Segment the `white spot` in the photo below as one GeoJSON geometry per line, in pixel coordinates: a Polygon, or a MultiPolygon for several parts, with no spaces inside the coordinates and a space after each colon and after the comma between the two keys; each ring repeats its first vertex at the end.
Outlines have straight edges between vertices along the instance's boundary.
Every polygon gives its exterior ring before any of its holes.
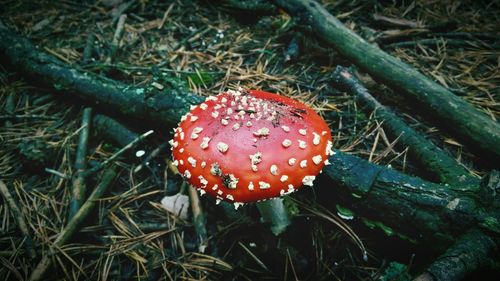
{"type": "Polygon", "coordinates": [[[239,123],[235,123],[232,128],[234,131],[238,130],[240,128],[240,124],[239,123]]]}
{"type": "Polygon", "coordinates": [[[212,164],[210,169],[210,173],[215,176],[218,176],[222,174],[222,172],[218,163],[216,162],[212,164]]]}
{"type": "Polygon", "coordinates": [[[294,186],[291,184],[288,185],[288,190],[289,192],[293,192],[294,190],[294,186]]]}
{"type": "Polygon", "coordinates": [[[217,111],[213,111],[211,114],[211,115],[213,118],[217,118],[219,116],[219,112],[217,111]]]}
{"type": "Polygon", "coordinates": [[[290,128],[287,126],[284,125],[280,127],[286,132],[290,132],[290,128]]]}
{"type": "Polygon", "coordinates": [[[197,108],[197,105],[190,105],[190,111],[192,111],[197,108]]]}
{"type": "Polygon", "coordinates": [[[227,151],[229,147],[226,143],[220,142],[217,145],[217,149],[222,153],[228,152],[227,151]]]}
{"type": "Polygon", "coordinates": [[[304,149],[305,149],[307,145],[306,146],[306,142],[302,140],[298,140],[299,144],[299,148],[304,149]]]}
{"type": "Polygon", "coordinates": [[[226,195],[226,199],[231,200],[229,201],[234,201],[234,197],[232,195],[228,194],[226,195]]]}
{"type": "Polygon", "coordinates": [[[272,166],[271,164],[270,171],[272,175],[277,175],[278,173],[278,168],[277,166],[273,164],[272,166]]]}
{"type": "Polygon", "coordinates": [[[300,132],[298,133],[304,136],[307,134],[307,130],[305,129],[299,129],[298,131],[300,132]]]}
{"type": "Polygon", "coordinates": [[[254,190],[254,186],[253,182],[250,182],[248,186],[249,191],[250,190],[254,190]]]}
{"type": "Polygon", "coordinates": [[[180,158],[179,163],[180,165],[184,165],[184,161],[181,159],[180,158]]]}
{"type": "Polygon", "coordinates": [[[307,166],[307,160],[303,160],[301,161],[300,162],[300,167],[302,168],[306,168],[307,166]]]}
{"type": "Polygon", "coordinates": [[[237,185],[237,184],[239,181],[240,180],[233,175],[234,174],[229,174],[229,177],[230,181],[227,187],[231,189],[236,189],[237,185]]]}
{"type": "Polygon", "coordinates": [[[288,148],[290,145],[291,147],[292,141],[288,139],[284,139],[282,143],[283,147],[288,148]]]}
{"type": "Polygon", "coordinates": [[[191,172],[190,174],[189,170],[185,170],[184,175],[184,177],[188,178],[187,179],[191,178],[191,172]]]}
{"type": "Polygon", "coordinates": [[[219,205],[221,201],[221,200],[217,198],[215,202],[217,206],[218,205],[219,205]]]}
{"type": "Polygon", "coordinates": [[[327,134],[327,131],[322,131],[321,135],[324,136],[327,134]]]}
{"type": "Polygon", "coordinates": [[[320,142],[320,135],[315,132],[313,132],[313,137],[314,135],[313,139],[313,143],[314,145],[318,145],[320,142]]]}
{"type": "Polygon", "coordinates": [[[208,107],[208,105],[204,103],[202,103],[201,105],[200,103],[200,107],[202,110],[206,110],[208,107]]]}
{"type": "Polygon", "coordinates": [[[218,100],[216,96],[208,96],[206,99],[206,101],[217,101],[218,100]]]}
{"type": "Polygon", "coordinates": [[[252,122],[251,121],[247,121],[246,124],[247,127],[251,127],[252,126],[252,122]]]}
{"type": "Polygon", "coordinates": [[[294,166],[296,162],[296,159],[295,158],[291,158],[288,160],[288,164],[291,166],[294,166]]]}
{"type": "Polygon", "coordinates": [[[306,176],[302,179],[302,183],[305,185],[309,186],[313,186],[313,181],[315,180],[315,176],[306,176]]]}
{"type": "Polygon", "coordinates": [[[200,145],[201,148],[204,149],[208,148],[209,143],[211,139],[209,138],[211,137],[203,137],[202,142],[200,145]]]}
{"type": "Polygon", "coordinates": [[[217,193],[219,195],[223,195],[223,191],[222,190],[218,190],[217,193]]]}
{"type": "MultiPolygon", "coordinates": [[[[145,155],[145,151],[143,150],[137,150],[135,155],[137,156],[135,157],[143,157],[141,156],[145,155]]],[[[178,143],[176,142],[175,142],[176,144],[178,143]]]]}
{"type": "Polygon", "coordinates": [[[177,167],[179,164],[178,160],[174,160],[172,163],[173,165],[177,167]]]}
{"type": "MultiPolygon", "coordinates": [[[[177,142],[172,139],[167,142],[174,148],[176,148],[178,146],[178,142],[177,142]]],[[[176,134],[177,135],[176,133],[174,136],[174,138],[176,134]]]]}
{"type": "Polygon", "coordinates": [[[258,171],[258,167],[257,166],[252,164],[251,167],[252,171],[257,172],[258,171]]]}
{"type": "Polygon", "coordinates": [[[227,108],[226,114],[229,115],[231,115],[233,112],[232,108],[227,108]]]}
{"type": "Polygon", "coordinates": [[[281,182],[283,182],[287,181],[289,177],[286,175],[282,175],[280,179],[281,182]]]}
{"type": "Polygon", "coordinates": [[[317,165],[319,165],[321,163],[322,159],[321,155],[315,155],[317,156],[313,156],[312,159],[313,163],[317,165]]]}
{"type": "Polygon", "coordinates": [[[205,168],[206,167],[206,163],[204,160],[200,165],[201,168],[205,168]]]}
{"type": "Polygon", "coordinates": [[[184,148],[180,148],[179,151],[179,153],[183,153],[184,152],[184,148]]]}
{"type": "Polygon", "coordinates": [[[324,159],[324,165],[331,165],[331,164],[327,158],[325,161],[324,159]]]}
{"type": "Polygon", "coordinates": [[[221,119],[221,124],[225,126],[229,124],[228,120],[224,119],[221,119]]]}
{"type": "Polygon", "coordinates": [[[191,140],[192,138],[193,140],[198,138],[199,137],[199,133],[203,131],[203,128],[199,127],[195,127],[192,132],[191,136],[191,140]]]}
{"type": "Polygon", "coordinates": [[[201,184],[203,185],[201,186],[205,186],[204,187],[208,185],[208,181],[201,175],[197,177],[199,178],[201,184]]]}
{"type": "Polygon", "coordinates": [[[214,190],[214,191],[218,189],[218,185],[217,184],[214,184],[213,188],[212,186],[212,190],[214,190]]]}
{"type": "Polygon", "coordinates": [[[190,163],[193,167],[196,167],[196,162],[197,162],[195,158],[194,160],[194,158],[190,156],[187,160],[189,164],[190,163]]]}
{"type": "Polygon", "coordinates": [[[264,127],[259,129],[253,133],[256,136],[268,136],[270,131],[268,128],[264,127]]]}
{"type": "Polygon", "coordinates": [[[257,153],[250,155],[249,156],[252,165],[255,165],[261,162],[262,160],[262,156],[261,152],[257,152],[257,153]]]}
{"type": "Polygon", "coordinates": [[[262,189],[268,189],[272,186],[270,184],[262,181],[259,181],[259,188],[262,189]]]}
{"type": "Polygon", "coordinates": [[[184,140],[184,132],[181,131],[179,134],[180,138],[180,140],[184,140]]]}
{"type": "Polygon", "coordinates": [[[196,122],[194,121],[198,120],[198,117],[193,115],[192,117],[191,115],[190,121],[192,122],[196,122]]]}
{"type": "Polygon", "coordinates": [[[199,189],[200,196],[204,196],[202,195],[206,194],[205,190],[201,189],[199,189]]]}
{"type": "Polygon", "coordinates": [[[221,100],[221,103],[226,103],[227,102],[227,98],[223,97],[221,100]]]}
{"type": "Polygon", "coordinates": [[[327,142],[327,145],[325,149],[325,154],[328,155],[334,155],[334,153],[332,149],[333,144],[329,139],[327,142]]]}

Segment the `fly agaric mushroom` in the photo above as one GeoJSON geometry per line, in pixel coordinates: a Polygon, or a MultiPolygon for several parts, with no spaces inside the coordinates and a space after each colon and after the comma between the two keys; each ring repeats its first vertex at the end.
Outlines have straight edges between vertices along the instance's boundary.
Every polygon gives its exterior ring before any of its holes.
{"type": "Polygon", "coordinates": [[[183,177],[203,194],[208,194],[216,198],[217,202],[224,200],[234,203],[236,208],[242,203],[258,201],[281,196],[295,191],[305,185],[311,187],[316,176],[328,162],[328,156],[332,154],[331,132],[325,121],[313,110],[304,104],[290,98],[266,92],[254,90],[247,90],[231,91],[208,97],[203,103],[192,107],[190,112],[183,116],[179,125],[175,130],[174,138],[170,141],[174,163],[183,177]]]}

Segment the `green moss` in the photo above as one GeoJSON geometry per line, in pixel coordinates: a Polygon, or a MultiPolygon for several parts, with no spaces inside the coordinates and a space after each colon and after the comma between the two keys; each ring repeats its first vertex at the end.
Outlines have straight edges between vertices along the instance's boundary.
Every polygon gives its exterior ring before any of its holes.
{"type": "Polygon", "coordinates": [[[398,232],[397,232],[390,227],[379,221],[375,221],[364,218],[363,217],[362,221],[366,226],[372,229],[376,229],[377,228],[381,230],[388,236],[393,236],[395,235],[401,239],[408,241],[412,243],[416,243],[416,240],[398,232]]]}

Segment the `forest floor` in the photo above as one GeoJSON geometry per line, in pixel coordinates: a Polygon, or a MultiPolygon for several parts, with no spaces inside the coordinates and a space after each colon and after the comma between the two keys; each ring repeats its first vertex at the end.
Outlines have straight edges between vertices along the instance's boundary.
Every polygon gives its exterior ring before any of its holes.
{"type": "MultiPolygon", "coordinates": [[[[276,238],[262,222],[254,205],[245,205],[235,215],[205,196],[201,198],[208,240],[206,249],[200,251],[191,217],[182,218],[163,209],[160,202],[164,196],[187,191],[171,164],[169,152],[163,145],[171,138],[171,127],[124,118],[109,110],[83,101],[56,95],[33,79],[25,78],[8,65],[0,64],[0,176],[19,205],[32,237],[35,257],[29,257],[25,238],[17,226],[17,220],[5,203],[0,206],[0,280],[26,280],[43,254],[53,249],[54,239],[67,223],[74,165],[83,109],[92,105],[94,113],[112,116],[139,135],[153,128],[155,133],[116,161],[118,175],[81,230],[66,245],[57,248],[52,260],[51,280],[129,280],[255,280],[274,279],[289,280],[406,280],[424,268],[439,254],[432,245],[424,245],[397,235],[397,230],[378,227],[367,218],[357,217],[344,221],[362,241],[368,253],[368,260],[346,231],[335,224],[349,210],[334,198],[319,198],[315,189],[305,189],[290,196],[285,202],[294,210],[293,224],[285,234],[276,238]],[[134,171],[156,147],[164,148],[139,171],[134,171]],[[140,150],[147,152],[143,157],[135,154],[140,150]]],[[[332,74],[337,65],[351,66],[335,50],[297,25],[285,11],[263,15],[238,10],[225,1],[158,1],[154,0],[52,1],[13,1],[1,1],[0,18],[6,25],[27,37],[45,52],[75,67],[123,82],[160,88],[169,83],[182,83],[194,93],[205,96],[240,87],[265,90],[296,98],[310,105],[326,119],[332,130],[335,148],[385,166],[428,179],[407,154],[408,148],[398,144],[398,137],[385,133],[383,124],[364,112],[349,94],[334,88],[332,74]],[[124,20],[122,34],[116,33],[117,25],[124,20]],[[92,51],[85,58],[84,50],[92,51]]],[[[323,5],[348,27],[382,49],[419,70],[495,119],[500,118],[500,3],[483,1],[322,1],[323,5]]],[[[360,73],[363,82],[378,100],[392,108],[415,129],[449,153],[475,177],[481,177],[492,167],[452,135],[431,125],[420,110],[365,74],[360,73]]],[[[88,157],[91,166],[102,162],[123,146],[113,138],[91,128],[88,157]]],[[[99,176],[87,183],[90,190],[99,183],[99,176]]]]}

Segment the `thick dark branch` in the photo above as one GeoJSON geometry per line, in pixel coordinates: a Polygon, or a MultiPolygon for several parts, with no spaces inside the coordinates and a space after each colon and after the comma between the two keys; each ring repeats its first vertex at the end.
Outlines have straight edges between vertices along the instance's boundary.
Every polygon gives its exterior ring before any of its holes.
{"type": "Polygon", "coordinates": [[[74,68],[68,66],[53,57],[41,52],[28,40],[9,31],[4,24],[0,21],[0,57],[3,61],[7,61],[26,75],[40,82],[50,85],[58,91],[66,95],[77,95],[82,98],[115,110],[127,115],[143,119],[166,121],[171,124],[175,124],[188,109],[192,105],[200,103],[204,98],[189,93],[184,89],[166,88],[160,91],[154,87],[139,87],[128,85],[88,72],[74,68]]]}
{"type": "Polygon", "coordinates": [[[482,266],[487,259],[490,253],[496,250],[496,243],[492,240],[490,236],[477,229],[472,229],[465,234],[430,266],[427,270],[415,279],[413,281],[433,281],[437,280],[442,281],[456,281],[463,280],[467,274],[482,266]]]}
{"type": "Polygon", "coordinates": [[[447,153],[413,129],[388,108],[379,103],[346,67],[338,66],[333,75],[337,85],[344,88],[356,98],[356,100],[361,102],[369,112],[374,112],[375,116],[383,121],[383,126],[394,136],[399,137],[399,141],[403,146],[408,146],[410,155],[415,158],[426,171],[437,178],[440,182],[449,184],[455,187],[462,186],[467,189],[479,187],[479,179],[473,178],[468,171],[447,153]]]}
{"type": "Polygon", "coordinates": [[[273,0],[280,6],[299,19],[305,24],[313,29],[315,34],[330,44],[342,55],[350,60],[377,80],[394,89],[396,93],[402,94],[418,102],[422,108],[429,110],[434,116],[439,125],[452,129],[459,136],[486,151],[494,153],[498,159],[500,155],[500,124],[494,121],[485,114],[477,110],[471,105],[442,86],[431,80],[410,66],[383,51],[376,46],[367,42],[345,26],[318,3],[311,0],[273,0]]]}
{"type": "Polygon", "coordinates": [[[374,220],[378,220],[406,235],[417,240],[440,241],[442,247],[453,241],[456,234],[478,225],[500,234],[498,215],[494,210],[488,211],[485,207],[493,209],[494,205],[481,198],[476,194],[425,181],[419,178],[409,176],[390,168],[373,164],[360,158],[337,151],[329,160],[332,164],[324,168],[324,172],[332,183],[337,186],[335,193],[350,199],[351,208],[360,214],[374,220]]]}

